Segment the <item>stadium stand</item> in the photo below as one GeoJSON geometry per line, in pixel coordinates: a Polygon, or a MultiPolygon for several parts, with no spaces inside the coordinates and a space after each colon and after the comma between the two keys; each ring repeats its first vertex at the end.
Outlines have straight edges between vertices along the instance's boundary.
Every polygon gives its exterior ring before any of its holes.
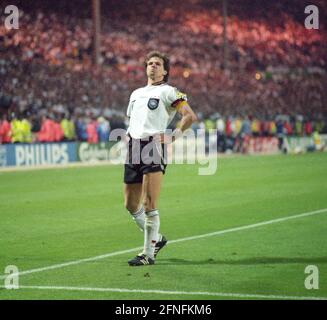
{"type": "MultiPolygon", "coordinates": [[[[92,27],[90,1],[57,1],[49,6],[43,1],[15,1],[21,10],[19,30],[7,30],[4,26],[4,15],[0,20],[0,113],[8,116],[9,120],[19,121],[24,119],[29,122],[33,141],[45,141],[42,129],[44,121],[50,120],[56,123],[69,118],[77,128],[77,120],[86,126],[102,117],[110,121],[111,129],[125,125],[124,115],[130,92],[144,83],[143,57],[147,52],[157,48],[170,54],[172,67],[170,82],[188,93],[190,103],[198,113],[200,119],[213,121],[215,128],[217,119],[223,119],[225,130],[240,131],[243,123],[251,122],[250,135],[277,135],[278,120],[282,119],[284,131],[290,135],[311,135],[313,131],[327,132],[327,120],[326,30],[323,23],[327,5],[322,1],[318,1],[321,15],[320,30],[306,30],[303,25],[305,1],[270,2],[266,1],[230,1],[227,21],[228,57],[227,70],[223,65],[223,18],[220,2],[211,0],[185,2],[170,0],[159,3],[154,2],[125,0],[118,2],[110,0],[102,3],[101,63],[99,67],[92,66],[92,27]]],[[[87,135],[75,133],[78,139],[88,141],[87,135]]],[[[58,133],[59,141],[65,138],[64,134],[58,133]]],[[[0,126],[8,126],[4,119],[0,126]]],[[[2,139],[3,143],[10,141],[2,139]]]]}

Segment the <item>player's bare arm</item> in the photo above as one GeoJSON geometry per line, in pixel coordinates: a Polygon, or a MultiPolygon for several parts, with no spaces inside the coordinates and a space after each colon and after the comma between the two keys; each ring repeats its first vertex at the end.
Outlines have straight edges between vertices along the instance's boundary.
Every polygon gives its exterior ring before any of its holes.
{"type": "Polygon", "coordinates": [[[172,136],[168,136],[164,134],[163,133],[160,137],[160,142],[163,143],[168,143],[173,142],[181,136],[185,130],[189,128],[192,124],[193,123],[197,121],[197,116],[187,102],[187,101],[182,100],[176,107],[177,112],[182,115],[182,117],[180,121],[180,126],[173,131],[172,136]]]}
{"type": "Polygon", "coordinates": [[[191,126],[192,124],[193,123],[197,121],[197,117],[193,110],[192,109],[186,101],[181,101],[177,107],[177,112],[182,115],[182,118],[180,122],[180,127],[175,130],[174,132],[179,130],[179,131],[183,132],[191,126]]]}

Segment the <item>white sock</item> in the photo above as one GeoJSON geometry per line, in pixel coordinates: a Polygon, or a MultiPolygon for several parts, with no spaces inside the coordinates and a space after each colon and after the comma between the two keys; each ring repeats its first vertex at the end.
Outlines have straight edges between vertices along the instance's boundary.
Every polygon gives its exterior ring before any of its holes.
{"type": "Polygon", "coordinates": [[[140,229],[142,231],[144,231],[145,219],[146,218],[145,213],[143,206],[140,209],[134,213],[131,213],[131,215],[133,218],[133,219],[137,225],[140,229]]]}
{"type": "Polygon", "coordinates": [[[145,254],[152,259],[154,259],[154,254],[155,246],[159,239],[159,230],[160,224],[159,211],[157,210],[151,210],[153,211],[146,212],[144,235],[144,249],[142,253],[145,254]]]}
{"type": "MultiPolygon", "coordinates": [[[[139,210],[134,213],[131,213],[131,215],[133,219],[142,232],[144,231],[144,227],[145,223],[146,215],[143,207],[142,206],[139,210]]],[[[159,232],[158,234],[158,241],[161,241],[162,237],[162,236],[159,232]]]]}

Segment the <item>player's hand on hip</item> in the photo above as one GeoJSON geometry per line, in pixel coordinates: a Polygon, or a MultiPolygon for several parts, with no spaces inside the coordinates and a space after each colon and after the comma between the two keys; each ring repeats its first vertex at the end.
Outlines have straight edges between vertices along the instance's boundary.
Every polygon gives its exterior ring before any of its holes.
{"type": "Polygon", "coordinates": [[[161,144],[168,144],[172,143],[172,136],[162,133],[158,134],[154,136],[154,141],[161,144]]]}
{"type": "Polygon", "coordinates": [[[159,134],[154,136],[154,140],[159,143],[165,144],[169,144],[172,143],[181,136],[183,135],[183,133],[181,129],[177,128],[171,133],[173,134],[169,134],[161,133],[159,134]]]}

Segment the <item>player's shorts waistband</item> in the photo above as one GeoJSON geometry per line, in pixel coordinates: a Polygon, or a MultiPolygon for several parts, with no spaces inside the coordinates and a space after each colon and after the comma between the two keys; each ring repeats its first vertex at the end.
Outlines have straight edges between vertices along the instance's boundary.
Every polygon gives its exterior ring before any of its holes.
{"type": "Polygon", "coordinates": [[[154,141],[152,140],[156,137],[154,136],[150,136],[143,138],[134,138],[128,133],[127,135],[130,139],[131,140],[139,141],[144,142],[149,142],[154,141]]]}

